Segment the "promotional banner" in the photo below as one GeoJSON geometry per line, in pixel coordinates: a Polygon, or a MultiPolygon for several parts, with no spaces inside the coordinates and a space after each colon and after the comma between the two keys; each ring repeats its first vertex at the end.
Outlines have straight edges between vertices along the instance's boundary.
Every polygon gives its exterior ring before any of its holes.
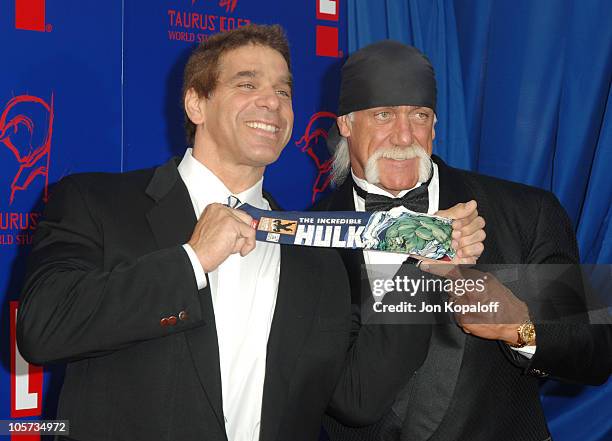
{"type": "Polygon", "coordinates": [[[290,245],[323,247],[327,248],[372,250],[413,255],[431,259],[449,260],[456,256],[456,251],[451,247],[452,235],[452,219],[413,212],[403,207],[395,207],[388,211],[364,212],[353,212],[349,211],[327,212],[265,211],[246,204],[238,207],[253,217],[252,226],[257,230],[256,239],[260,241],[290,245]]]}

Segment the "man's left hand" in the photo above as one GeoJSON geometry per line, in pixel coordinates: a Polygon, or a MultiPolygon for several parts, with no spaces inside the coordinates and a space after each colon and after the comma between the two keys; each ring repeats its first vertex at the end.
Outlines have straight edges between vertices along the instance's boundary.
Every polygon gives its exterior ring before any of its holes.
{"type": "Polygon", "coordinates": [[[425,271],[452,280],[454,289],[449,292],[449,301],[468,312],[455,312],[455,317],[458,324],[465,332],[485,339],[500,340],[512,345],[519,343],[517,331],[520,325],[529,319],[529,311],[527,305],[518,298],[492,274],[483,272],[468,267],[441,263],[424,263],[419,267],[425,271]],[[486,312],[477,310],[484,306],[488,307],[486,312]],[[475,311],[469,311],[470,307],[474,307],[475,311]],[[468,285],[472,289],[465,289],[468,285]]]}

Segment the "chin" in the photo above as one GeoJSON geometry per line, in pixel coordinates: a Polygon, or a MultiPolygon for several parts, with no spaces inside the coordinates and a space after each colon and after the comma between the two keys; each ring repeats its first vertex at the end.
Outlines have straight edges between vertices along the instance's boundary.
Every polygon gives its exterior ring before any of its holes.
{"type": "Polygon", "coordinates": [[[410,181],[406,180],[394,181],[389,182],[381,181],[379,185],[383,188],[390,192],[400,192],[404,190],[409,190],[416,186],[419,181],[415,179],[410,181]]]}
{"type": "Polygon", "coordinates": [[[380,185],[392,191],[400,191],[410,189],[416,186],[419,180],[417,171],[413,167],[401,169],[400,170],[394,169],[390,170],[379,166],[379,181],[380,185]]]}
{"type": "Polygon", "coordinates": [[[261,151],[251,156],[251,164],[258,167],[267,166],[275,162],[279,157],[281,152],[277,150],[269,150],[265,151],[261,151]]]}

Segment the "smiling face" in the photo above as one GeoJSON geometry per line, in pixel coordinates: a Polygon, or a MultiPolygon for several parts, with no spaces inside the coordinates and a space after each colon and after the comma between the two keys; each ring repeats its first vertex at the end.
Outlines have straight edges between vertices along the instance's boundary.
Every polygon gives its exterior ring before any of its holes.
{"type": "Polygon", "coordinates": [[[338,125],[341,135],[348,138],[351,166],[356,176],[368,180],[392,194],[414,187],[423,177],[423,170],[429,171],[429,164],[426,156],[430,156],[432,151],[432,142],[435,136],[433,110],[426,107],[403,106],[373,108],[354,112],[352,122],[347,115],[338,118],[338,125]],[[420,158],[417,146],[423,149],[420,158]],[[377,181],[372,181],[373,177],[377,177],[377,181]]]}
{"type": "Polygon", "coordinates": [[[197,127],[193,155],[215,171],[215,164],[221,164],[226,169],[235,168],[247,173],[254,171],[261,175],[265,166],[275,161],[290,138],[293,124],[291,77],[286,61],[280,53],[266,46],[250,44],[226,52],[220,59],[218,80],[214,89],[208,98],[199,97],[193,92],[189,92],[186,97],[186,112],[197,127]]]}

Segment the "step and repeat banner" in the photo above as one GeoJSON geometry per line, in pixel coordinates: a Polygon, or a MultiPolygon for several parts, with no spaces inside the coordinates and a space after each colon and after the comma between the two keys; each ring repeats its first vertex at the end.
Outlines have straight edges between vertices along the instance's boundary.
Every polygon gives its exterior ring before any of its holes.
{"type": "MultiPolygon", "coordinates": [[[[335,117],[340,66],[346,51],[346,9],[341,0],[305,0],[296,2],[283,0],[172,0],[105,2],[85,0],[8,0],[3,2],[0,17],[0,41],[2,49],[0,76],[0,296],[2,308],[0,390],[0,420],[23,419],[53,419],[63,372],[61,366],[36,366],[28,364],[21,356],[15,342],[15,319],[30,243],[53,184],[68,174],[91,171],[118,172],[159,165],[172,156],[182,155],[186,148],[181,97],[182,70],[190,51],[209,35],[253,23],[279,23],[285,28],[290,42],[295,86],[294,100],[295,122],[292,138],[278,162],[267,170],[264,186],[288,209],[303,209],[328,187],[330,167],[325,142],[327,131],[335,117]]],[[[41,437],[19,436],[18,440],[37,439],[41,437]]]]}

